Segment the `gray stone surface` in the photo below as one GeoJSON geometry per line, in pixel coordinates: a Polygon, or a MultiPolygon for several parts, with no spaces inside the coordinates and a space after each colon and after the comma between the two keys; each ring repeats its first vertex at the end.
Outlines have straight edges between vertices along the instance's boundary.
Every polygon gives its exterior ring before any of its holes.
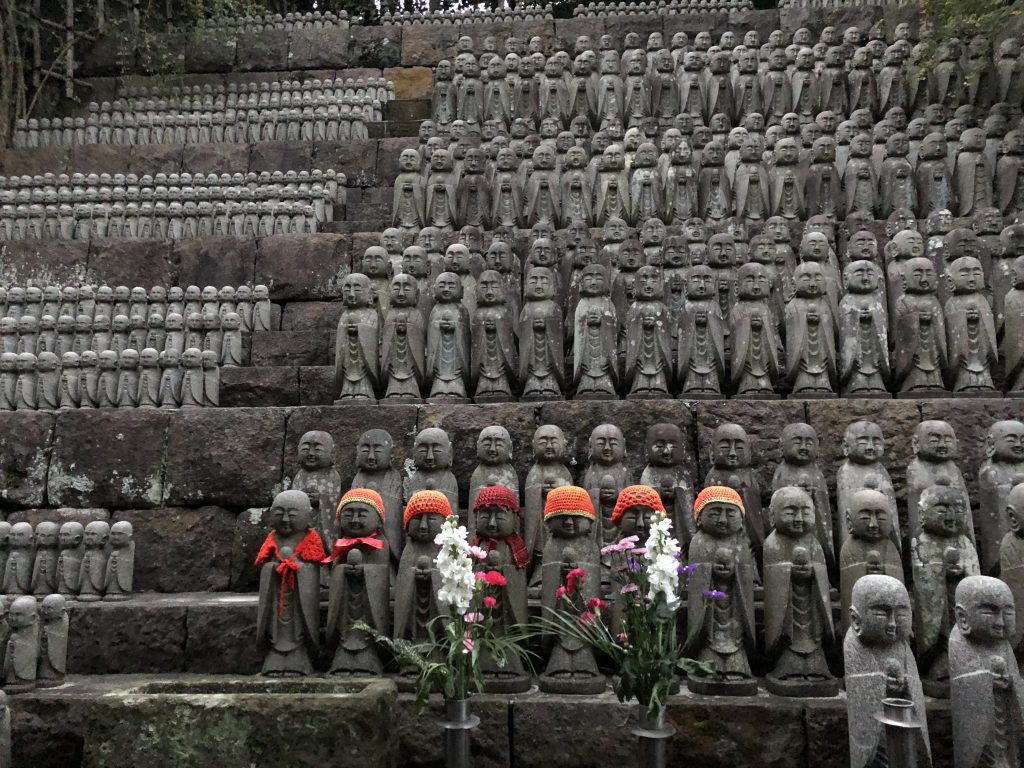
{"type": "Polygon", "coordinates": [[[255,282],[270,286],[272,300],[311,300],[340,297],[340,282],[351,271],[350,256],[350,238],[342,235],[328,234],[288,235],[260,239],[255,265],[255,282]]]}
{"type": "Polygon", "coordinates": [[[46,480],[49,468],[54,435],[55,415],[48,413],[35,413],[25,414],[1,413],[0,418],[0,499],[6,506],[21,507],[43,506],[46,493],[46,480]]]}

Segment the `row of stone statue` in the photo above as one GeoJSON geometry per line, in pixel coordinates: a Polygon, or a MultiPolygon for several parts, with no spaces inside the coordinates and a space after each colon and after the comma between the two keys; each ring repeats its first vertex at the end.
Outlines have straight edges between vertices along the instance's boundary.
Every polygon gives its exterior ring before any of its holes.
{"type": "Polygon", "coordinates": [[[608,3],[602,2],[577,5],[573,9],[573,17],[595,17],[602,18],[619,15],[633,16],[656,15],[698,14],[712,12],[734,12],[753,10],[753,4],[747,0],[658,0],[649,2],[627,3],[608,3]]]}
{"type": "MultiPolygon", "coordinates": [[[[104,284],[21,286],[0,284],[0,335],[13,333],[10,324],[1,321],[15,319],[13,332],[20,336],[33,331],[20,325],[22,319],[28,317],[38,322],[36,332],[41,334],[51,329],[45,318],[56,318],[57,335],[95,330],[93,324],[97,317],[115,318],[119,316],[127,317],[135,347],[143,338],[137,333],[151,324],[153,328],[180,331],[185,325],[168,327],[164,319],[174,315],[191,319],[195,313],[202,319],[209,315],[216,315],[222,323],[229,313],[239,315],[241,330],[247,332],[272,330],[270,290],[266,285],[225,286],[218,290],[215,286],[153,286],[147,291],[144,287],[112,286],[104,284]],[[75,326],[68,326],[68,317],[75,326]]],[[[58,338],[56,350],[47,346],[44,351],[83,351],[93,348],[88,340],[78,349],[67,345],[69,340],[58,338]]],[[[162,350],[166,347],[164,336],[156,335],[142,344],[162,350]]],[[[8,348],[9,338],[2,351],[34,351],[8,348]]],[[[176,337],[171,346],[180,351],[176,337]]],[[[185,344],[205,348],[203,344],[185,344]]]]}
{"type": "Polygon", "coordinates": [[[159,351],[155,348],[112,350],[101,351],[65,352],[59,356],[52,352],[0,353],[0,410],[54,410],[58,409],[131,407],[168,409],[219,406],[220,364],[217,351],[190,347],[181,352],[172,347],[159,351]]]}
{"type": "Polygon", "coordinates": [[[220,16],[209,18],[201,18],[195,21],[195,27],[200,30],[221,31],[233,31],[245,33],[276,30],[317,29],[335,26],[343,23],[359,23],[357,18],[349,19],[347,11],[341,10],[336,13],[331,11],[317,11],[302,13],[290,12],[283,15],[279,13],[250,15],[242,17],[220,16]]]}
{"type": "Polygon", "coordinates": [[[314,78],[302,80],[236,81],[164,87],[160,82],[151,87],[129,84],[119,89],[120,97],[109,103],[90,102],[86,107],[89,112],[111,112],[148,109],[149,102],[155,102],[161,110],[167,108],[193,110],[233,107],[259,107],[304,106],[318,102],[321,98],[332,96],[337,99],[368,96],[382,104],[395,99],[394,82],[382,77],[341,78],[340,74],[337,78],[314,78]]]}
{"type": "MultiPolygon", "coordinates": [[[[0,600],[0,659],[2,671],[0,685],[5,693],[22,693],[38,688],[53,688],[63,684],[66,671],[69,619],[65,595],[53,593],[41,597],[21,596],[9,601],[0,600]]],[[[7,717],[2,721],[8,732],[6,748],[9,753],[9,715],[6,711],[6,697],[0,703],[7,717]]]]}
{"type": "Polygon", "coordinates": [[[105,113],[87,118],[31,118],[16,125],[13,137],[14,146],[21,148],[67,147],[90,144],[135,145],[149,144],[252,143],[262,141],[311,141],[368,140],[367,122],[380,122],[384,113],[380,102],[365,97],[340,100],[322,99],[316,106],[269,108],[230,108],[220,111],[204,110],[186,111],[149,109],[124,115],[105,113]]]}
{"type": "Polygon", "coordinates": [[[117,601],[130,599],[133,591],[135,546],[131,522],[124,521],[109,523],[101,519],[86,524],[76,521],[61,523],[43,521],[33,526],[27,522],[0,522],[0,571],[3,575],[0,593],[8,598],[25,595],[44,596],[56,592],[68,599],[86,602],[102,600],[117,601]]]}
{"type": "Polygon", "coordinates": [[[80,356],[88,350],[100,355],[109,351],[119,356],[128,349],[141,355],[146,350],[158,352],[173,350],[180,355],[192,348],[212,352],[217,365],[230,367],[243,365],[243,349],[241,317],[237,312],[226,312],[223,316],[211,313],[205,315],[195,312],[188,315],[187,321],[178,313],[168,314],[166,319],[160,314],[126,316],[121,314],[112,317],[98,314],[90,321],[87,315],[54,317],[46,314],[39,320],[27,314],[16,320],[12,317],[0,317],[0,352],[17,354],[30,353],[40,356],[50,353],[60,360],[65,353],[72,352],[80,356]]]}

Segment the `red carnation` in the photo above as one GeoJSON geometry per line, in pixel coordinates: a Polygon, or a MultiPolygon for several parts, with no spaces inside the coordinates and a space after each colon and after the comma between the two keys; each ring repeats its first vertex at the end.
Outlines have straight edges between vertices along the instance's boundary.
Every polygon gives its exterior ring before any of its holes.
{"type": "Polygon", "coordinates": [[[483,581],[490,586],[497,587],[503,587],[507,585],[507,580],[501,572],[496,570],[483,572],[482,576],[478,573],[477,578],[483,581]]]}
{"type": "Polygon", "coordinates": [[[482,600],[483,606],[489,609],[495,607],[497,601],[495,597],[489,596],[485,596],[482,600]]]}
{"type": "Polygon", "coordinates": [[[574,568],[567,574],[566,585],[567,591],[570,593],[575,593],[580,590],[586,577],[586,571],[580,568],[574,568]]]}

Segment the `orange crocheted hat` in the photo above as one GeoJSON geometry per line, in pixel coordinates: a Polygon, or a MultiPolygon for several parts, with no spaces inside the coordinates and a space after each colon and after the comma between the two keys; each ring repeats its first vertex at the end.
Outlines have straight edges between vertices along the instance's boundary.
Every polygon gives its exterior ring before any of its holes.
{"type": "Polygon", "coordinates": [[[730,503],[740,508],[741,514],[745,514],[745,508],[741,497],[734,489],[724,486],[711,486],[702,490],[696,498],[693,509],[693,517],[696,519],[704,507],[710,503],[721,502],[730,503]]]}
{"type": "Polygon", "coordinates": [[[474,513],[483,508],[494,506],[503,507],[518,515],[520,514],[520,507],[515,494],[506,487],[498,485],[484,487],[479,491],[473,509],[474,513]]]}
{"type": "Polygon", "coordinates": [[[437,514],[448,518],[452,513],[449,500],[442,492],[434,490],[422,490],[413,494],[406,506],[403,519],[403,528],[407,528],[413,518],[426,514],[437,514]]]}
{"type": "Polygon", "coordinates": [[[382,522],[385,520],[385,509],[383,501],[379,493],[371,489],[363,488],[354,488],[343,494],[336,511],[336,518],[340,518],[341,513],[345,506],[354,503],[360,503],[365,504],[373,508],[378,514],[382,522]]]}
{"type": "Polygon", "coordinates": [[[657,512],[665,513],[663,504],[659,493],[650,486],[642,485],[631,485],[623,489],[619,495],[612,513],[611,522],[616,525],[628,507],[641,506],[650,508],[657,512]]]}
{"type": "Polygon", "coordinates": [[[547,496],[543,512],[544,520],[561,515],[569,515],[582,516],[594,520],[595,516],[592,500],[586,490],[577,486],[563,486],[552,489],[547,496]]]}

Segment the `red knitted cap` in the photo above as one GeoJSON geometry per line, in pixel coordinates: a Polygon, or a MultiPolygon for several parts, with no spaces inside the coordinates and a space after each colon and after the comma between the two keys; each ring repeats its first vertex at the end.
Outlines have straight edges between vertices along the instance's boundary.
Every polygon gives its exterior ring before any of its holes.
{"type": "Polygon", "coordinates": [[[617,524],[627,508],[635,506],[642,506],[650,508],[657,512],[666,513],[659,493],[650,486],[642,485],[631,485],[621,491],[614,507],[611,520],[613,524],[617,524]]]}
{"type": "Polygon", "coordinates": [[[514,493],[504,486],[495,485],[485,487],[479,491],[473,509],[474,513],[483,508],[494,506],[502,507],[509,510],[518,516],[520,513],[520,509],[518,501],[514,493]]]}
{"type": "Polygon", "coordinates": [[[450,503],[446,495],[439,491],[433,490],[422,490],[413,494],[406,506],[403,521],[403,527],[407,529],[410,521],[416,517],[426,514],[437,514],[448,518],[452,513],[450,503]]]}
{"type": "Polygon", "coordinates": [[[560,486],[549,491],[546,499],[543,513],[544,519],[555,517],[561,515],[569,515],[582,516],[594,520],[595,516],[592,500],[586,490],[577,486],[560,486]]]}
{"type": "Polygon", "coordinates": [[[353,488],[344,494],[339,503],[336,513],[336,517],[340,518],[341,513],[345,506],[354,503],[360,503],[365,504],[373,508],[378,514],[382,522],[385,520],[385,510],[383,501],[379,493],[371,489],[363,488],[353,488]]]}
{"type": "Polygon", "coordinates": [[[745,512],[745,508],[741,497],[734,489],[724,486],[711,486],[702,490],[697,497],[694,504],[693,513],[693,517],[697,518],[704,507],[710,503],[721,502],[732,504],[738,507],[743,515],[745,512]]]}

